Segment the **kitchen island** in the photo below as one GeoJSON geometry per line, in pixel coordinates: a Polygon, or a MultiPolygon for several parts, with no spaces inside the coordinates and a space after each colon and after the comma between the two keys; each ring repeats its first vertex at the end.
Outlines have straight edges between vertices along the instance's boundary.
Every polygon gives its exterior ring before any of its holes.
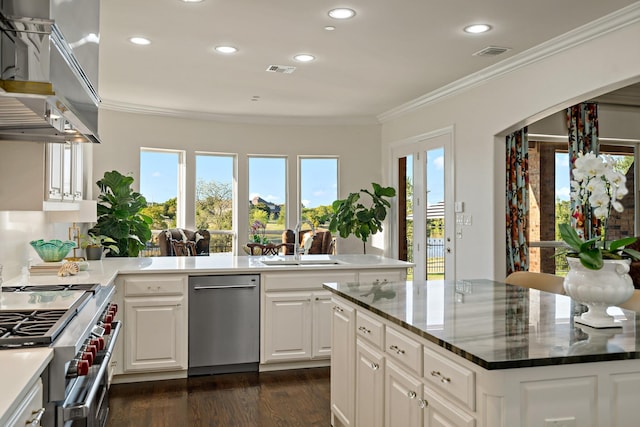
{"type": "Polygon", "coordinates": [[[477,427],[546,426],[636,426],[640,415],[640,333],[637,313],[614,308],[620,328],[598,330],[574,324],[572,319],[583,307],[566,296],[512,286],[488,280],[400,282],[382,284],[337,282],[324,284],[324,288],[333,293],[332,418],[334,426],[427,426],[437,425],[477,427]]]}

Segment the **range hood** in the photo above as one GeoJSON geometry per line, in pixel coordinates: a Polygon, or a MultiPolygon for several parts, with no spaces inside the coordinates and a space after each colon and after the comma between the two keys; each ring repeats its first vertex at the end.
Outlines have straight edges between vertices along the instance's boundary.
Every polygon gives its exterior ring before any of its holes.
{"type": "Polygon", "coordinates": [[[23,140],[43,142],[100,142],[97,132],[98,124],[98,107],[101,102],[97,91],[97,83],[99,28],[99,0],[68,0],[64,2],[53,0],[0,0],[0,140],[23,140]]]}

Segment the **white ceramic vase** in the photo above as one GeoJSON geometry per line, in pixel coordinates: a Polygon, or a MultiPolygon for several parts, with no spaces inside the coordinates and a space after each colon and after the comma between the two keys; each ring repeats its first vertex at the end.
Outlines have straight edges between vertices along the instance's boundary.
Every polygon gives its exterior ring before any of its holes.
{"type": "Polygon", "coordinates": [[[634,292],[633,282],[628,273],[630,268],[630,260],[604,260],[604,267],[599,270],[592,270],[583,266],[578,258],[568,256],[569,272],[565,278],[563,286],[567,294],[574,300],[587,306],[588,311],[574,318],[575,322],[595,328],[604,328],[619,327],[612,316],[606,313],[607,307],[618,305],[628,300],[634,292]]]}

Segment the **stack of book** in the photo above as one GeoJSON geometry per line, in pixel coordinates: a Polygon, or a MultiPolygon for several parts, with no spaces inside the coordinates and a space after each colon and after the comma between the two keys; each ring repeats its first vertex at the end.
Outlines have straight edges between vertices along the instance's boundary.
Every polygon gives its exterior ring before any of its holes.
{"type": "Polygon", "coordinates": [[[29,271],[30,275],[56,275],[63,263],[61,262],[49,262],[45,263],[37,264],[30,266],[29,271]]]}

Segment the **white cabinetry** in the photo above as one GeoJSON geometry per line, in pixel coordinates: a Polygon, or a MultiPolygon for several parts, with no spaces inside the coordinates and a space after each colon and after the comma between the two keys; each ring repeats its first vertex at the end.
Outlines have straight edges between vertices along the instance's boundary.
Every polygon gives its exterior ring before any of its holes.
{"type": "Polygon", "coordinates": [[[188,366],[188,332],[187,285],[188,279],[186,275],[146,275],[121,277],[124,288],[124,330],[123,345],[124,373],[141,372],[151,372],[171,370],[186,370],[188,366]]]}
{"type": "Polygon", "coordinates": [[[336,417],[342,426],[354,426],[355,389],[354,385],[355,381],[354,369],[355,365],[355,310],[351,307],[336,300],[332,300],[332,336],[333,348],[331,360],[331,400],[332,422],[336,427],[336,417]]]}
{"type": "Polygon", "coordinates": [[[356,272],[319,272],[304,273],[297,272],[285,273],[266,273],[262,275],[262,281],[264,293],[262,300],[263,321],[261,323],[262,349],[261,364],[288,362],[323,361],[326,366],[331,355],[331,293],[322,289],[322,282],[327,281],[356,281],[356,272]]]}
{"type": "Polygon", "coordinates": [[[375,350],[360,339],[357,339],[356,354],[356,378],[355,387],[356,393],[355,412],[355,425],[360,426],[383,427],[384,423],[384,406],[378,403],[384,401],[384,393],[385,359],[381,352],[375,350]]]}
{"type": "Polygon", "coordinates": [[[422,402],[422,384],[420,380],[411,374],[407,372],[398,365],[391,361],[387,360],[385,375],[385,390],[386,394],[384,403],[385,413],[385,427],[421,427],[422,423],[422,409],[420,404],[422,402]]]}
{"type": "Polygon", "coordinates": [[[82,145],[79,143],[49,143],[46,150],[47,166],[47,180],[46,199],[53,201],[74,201],[83,199],[83,158],[82,145]]]}
{"type": "Polygon", "coordinates": [[[44,414],[43,401],[43,387],[42,382],[39,377],[37,380],[29,390],[26,397],[20,404],[13,414],[9,416],[6,427],[40,426],[40,420],[44,414]]]}

